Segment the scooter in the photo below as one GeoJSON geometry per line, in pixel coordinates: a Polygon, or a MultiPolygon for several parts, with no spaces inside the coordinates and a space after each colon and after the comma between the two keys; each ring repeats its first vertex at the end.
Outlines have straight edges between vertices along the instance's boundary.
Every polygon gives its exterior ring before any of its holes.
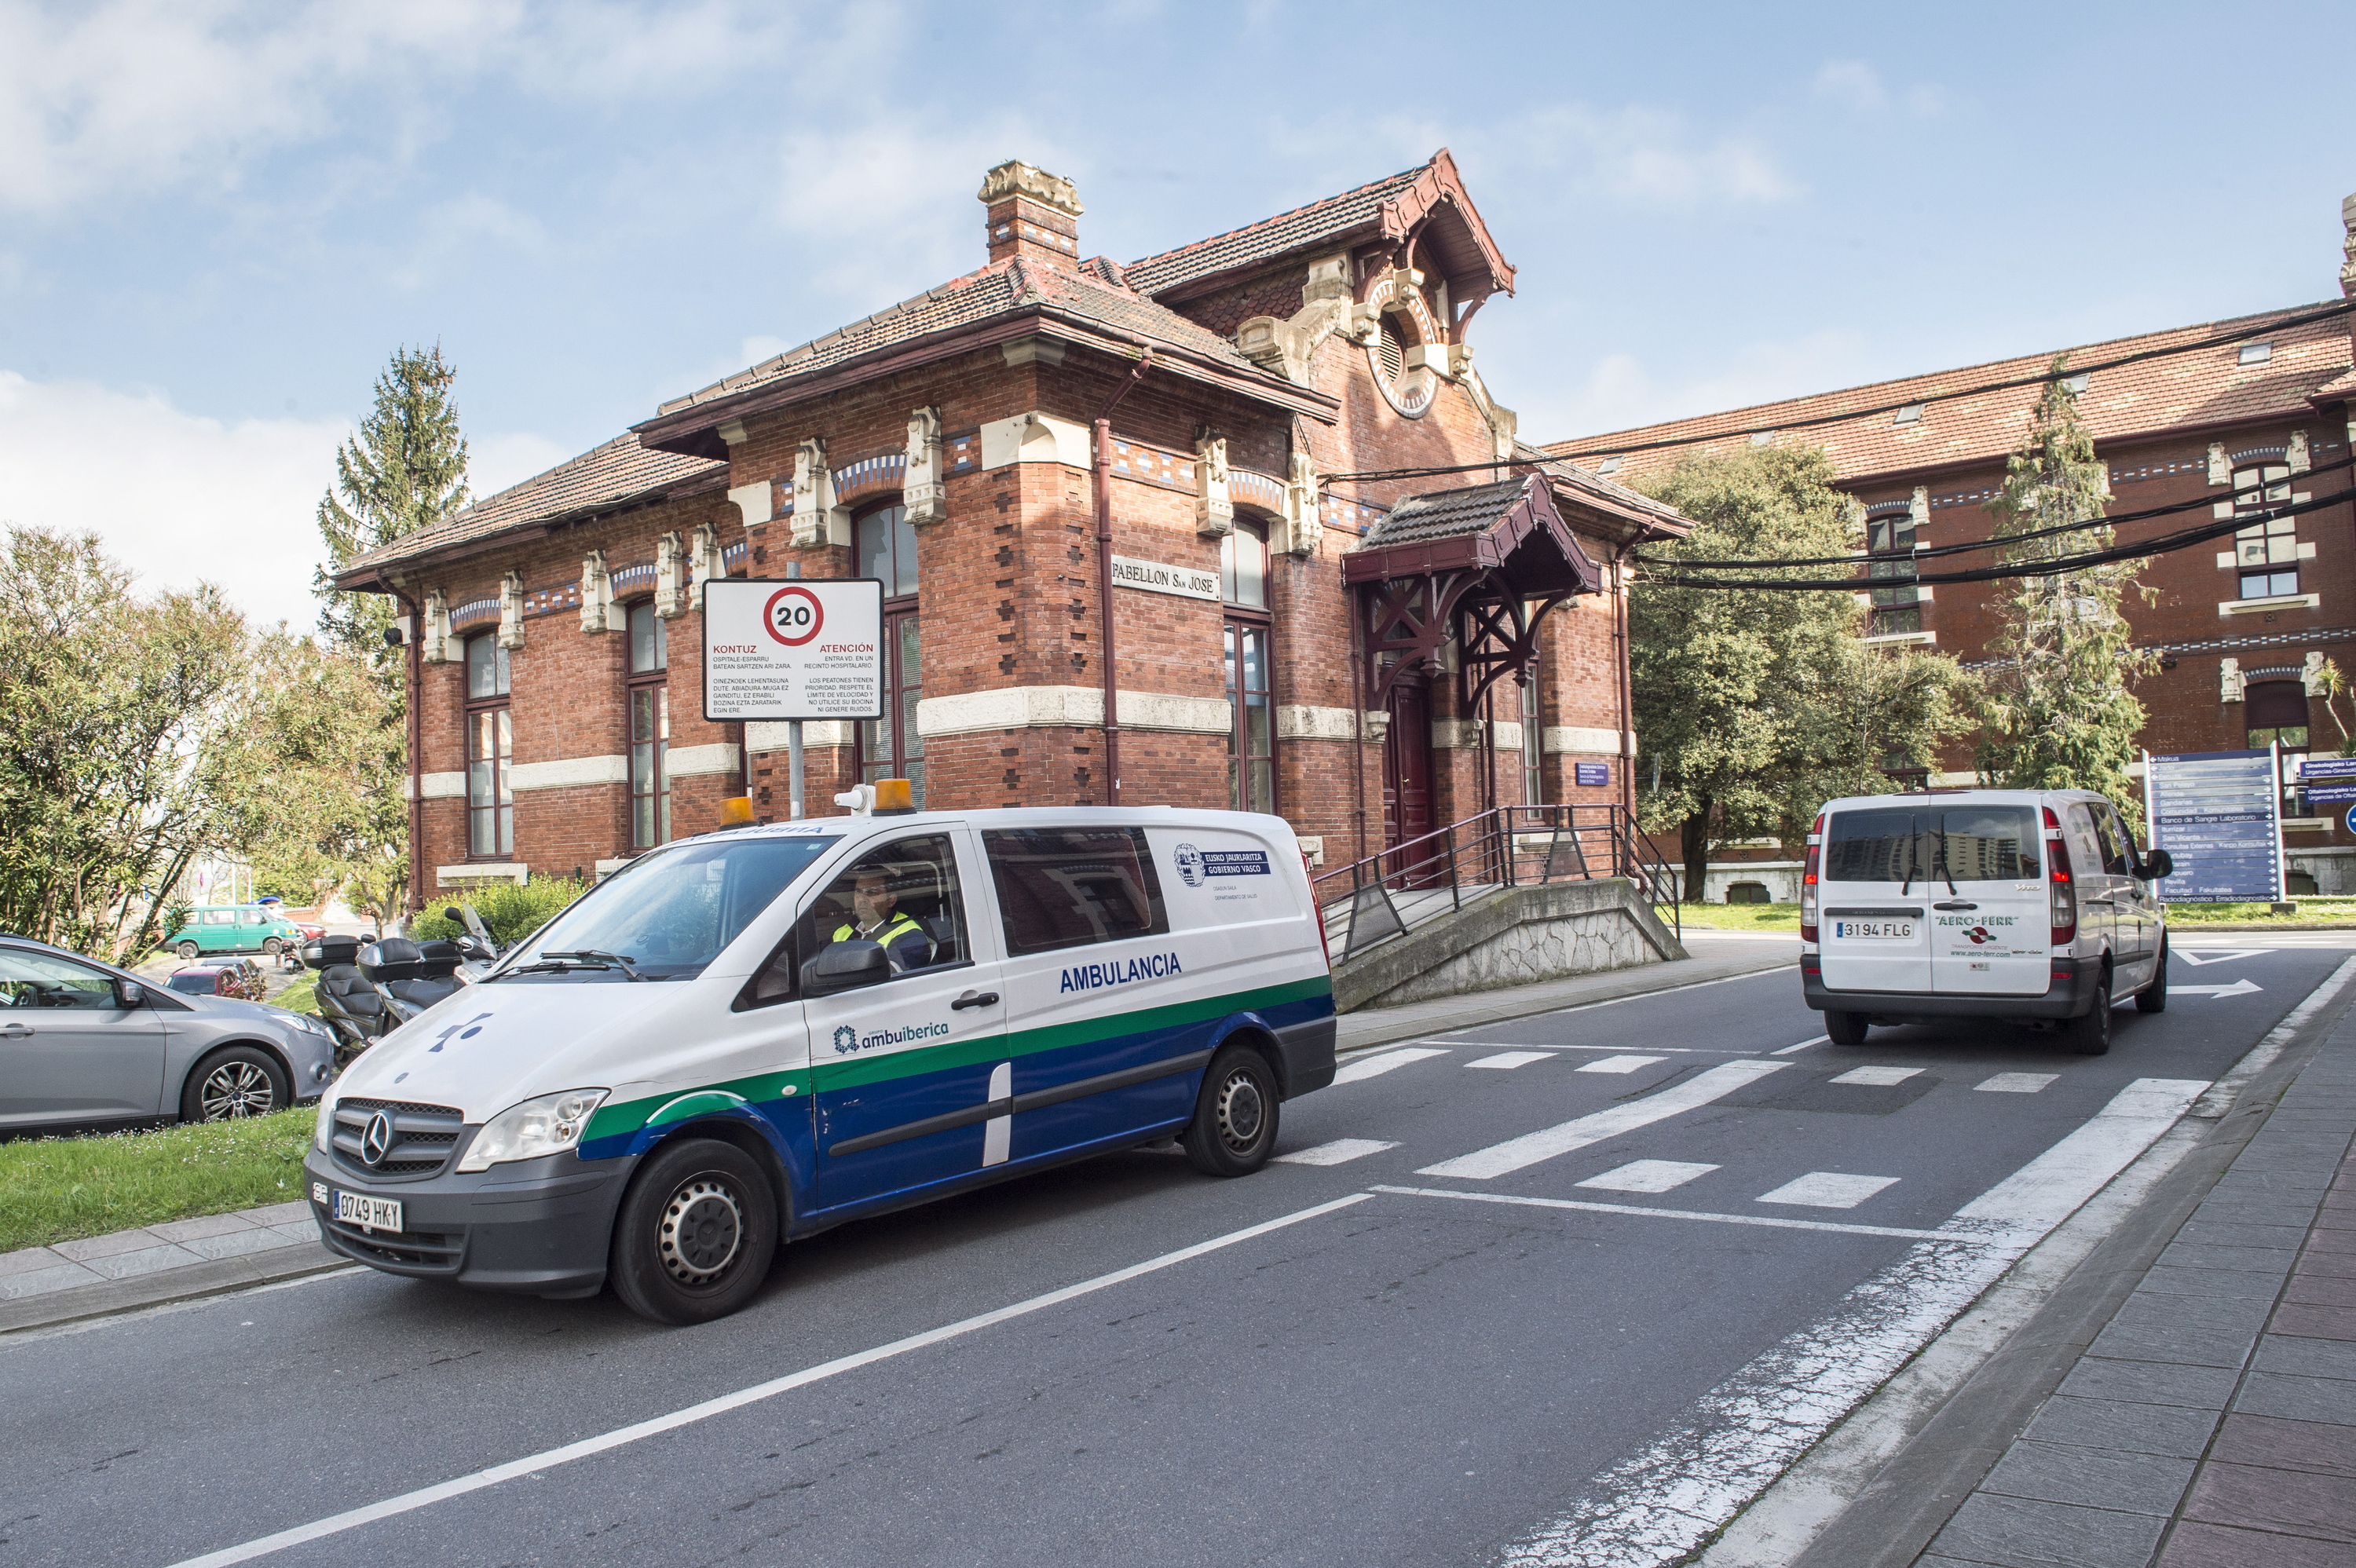
{"type": "Polygon", "coordinates": [[[337,1039],[337,1065],[339,1070],[375,1042],[391,1026],[384,996],[356,965],[364,944],[359,937],[329,935],[309,941],[300,949],[304,965],[319,975],[314,990],[322,1020],[327,1023],[337,1039]]]}
{"type": "Polygon", "coordinates": [[[444,915],[468,926],[468,933],[455,939],[416,943],[402,938],[386,938],[359,950],[355,965],[386,1003],[391,1028],[408,1021],[483,976],[499,955],[499,947],[471,908],[449,906],[444,915]]]}

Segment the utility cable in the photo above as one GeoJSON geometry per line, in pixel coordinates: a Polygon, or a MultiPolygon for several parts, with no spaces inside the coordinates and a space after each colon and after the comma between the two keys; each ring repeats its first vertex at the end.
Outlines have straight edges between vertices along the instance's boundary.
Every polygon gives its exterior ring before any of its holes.
{"type": "MultiPolygon", "coordinates": [[[[2055,576],[2110,562],[2144,559],[2186,549],[2266,520],[2306,514],[2356,498],[2356,487],[2260,513],[2247,514],[2152,539],[2067,557],[1904,578],[1852,578],[1835,580],[1784,580],[1722,579],[1654,571],[1645,572],[1644,582],[1709,589],[1812,592],[1858,592],[1869,588],[1968,583],[2017,578],[2055,576]]],[[[2075,526],[2081,530],[2104,526],[2099,520],[2075,526]]]]}
{"type": "MultiPolygon", "coordinates": [[[[2058,524],[2010,536],[1997,536],[1933,547],[1916,547],[1912,550],[1867,551],[1830,557],[1743,560],[1690,560],[1637,555],[1632,558],[1639,566],[1683,571],[1772,570],[1807,566],[1866,563],[1897,563],[2010,547],[2029,540],[2100,527],[2113,527],[2211,507],[2229,498],[2238,507],[2244,496],[2261,496],[2265,490],[2287,484],[2287,480],[2262,480],[2222,496],[2211,495],[2182,502],[2072,523],[2058,524]]],[[[2356,455],[2301,472],[2308,476],[2356,467],[2356,455]]],[[[2264,519],[2264,513],[2254,512],[2239,516],[2241,528],[2264,519]]]]}

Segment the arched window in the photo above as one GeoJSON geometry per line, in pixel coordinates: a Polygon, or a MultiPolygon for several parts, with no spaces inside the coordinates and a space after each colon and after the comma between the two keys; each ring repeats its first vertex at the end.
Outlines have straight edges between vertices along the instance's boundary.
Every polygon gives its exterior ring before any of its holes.
{"type": "Polygon", "coordinates": [[[650,601],[633,605],[626,615],[628,658],[626,694],[632,848],[645,849],[668,842],[671,836],[670,795],[668,773],[667,624],[650,601]]]}
{"type": "Polygon", "coordinates": [[[860,779],[869,783],[884,778],[907,778],[911,783],[914,805],[925,805],[923,746],[916,723],[922,693],[921,634],[918,614],[918,551],[916,533],[902,505],[895,502],[856,518],[853,523],[855,574],[876,579],[884,584],[884,717],[859,723],[860,779]]]}
{"type": "Polygon", "coordinates": [[[2304,752],[2308,749],[2308,703],[2303,682],[2298,679],[2254,681],[2246,687],[2244,705],[2246,743],[2252,750],[2277,744],[2286,752],[2304,752]]]}
{"type": "Polygon", "coordinates": [[[513,853],[513,793],[509,774],[512,754],[509,651],[499,645],[495,633],[469,638],[466,645],[466,695],[465,719],[468,816],[468,854],[471,859],[501,859],[513,853]]]}
{"type": "Polygon", "coordinates": [[[1272,813],[1275,809],[1272,685],[1268,598],[1268,549],[1264,525],[1240,517],[1220,542],[1221,592],[1227,610],[1223,631],[1226,689],[1232,715],[1229,746],[1230,805],[1233,809],[1272,813]]]}

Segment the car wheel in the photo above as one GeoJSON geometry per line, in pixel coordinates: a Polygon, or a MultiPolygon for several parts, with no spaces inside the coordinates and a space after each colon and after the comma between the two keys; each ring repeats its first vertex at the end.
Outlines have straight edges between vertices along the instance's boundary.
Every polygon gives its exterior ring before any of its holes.
{"type": "Polygon", "coordinates": [[[1205,1077],[1193,1120],[1183,1140],[1191,1164],[1206,1174],[1226,1178],[1248,1175],[1262,1167],[1271,1155],[1280,1119],[1276,1081],[1264,1057],[1248,1046],[1233,1045],[1219,1052],[1205,1077]]]}
{"type": "Polygon", "coordinates": [[[1866,1014],[1841,1011],[1826,1011],[1822,1015],[1829,1041],[1837,1045],[1851,1047],[1866,1044],[1869,1024],[1866,1014]]]}
{"type": "Polygon", "coordinates": [[[2067,1021],[2063,1026],[2063,1034],[2071,1051],[2078,1054],[2093,1056],[2108,1053],[2112,1043],[2112,976],[2107,967],[2103,974],[2094,1004],[2085,1014],[2067,1021]]]}
{"type": "Polygon", "coordinates": [[[270,937],[263,942],[262,949],[265,955],[273,958],[277,957],[282,950],[283,944],[279,938],[270,937]]]}
{"type": "Polygon", "coordinates": [[[205,1058],[187,1080],[181,1101],[181,1119],[187,1122],[220,1122],[268,1114],[287,1106],[292,1098],[284,1070],[268,1051],[254,1046],[232,1046],[205,1058]]]}
{"type": "Polygon", "coordinates": [[[715,1319],[742,1308],[764,1283],[774,1259],[779,1230],[775,1199],[767,1177],[754,1158],[734,1146],[716,1139],[689,1138],[661,1147],[641,1169],[620,1207],[609,1265],[609,1278],[624,1305],[644,1318],[669,1325],[689,1325],[715,1319]]]}
{"type": "Polygon", "coordinates": [[[193,963],[199,955],[200,951],[198,944],[192,941],[185,941],[177,944],[176,951],[180,959],[184,962],[193,963]]]}
{"type": "Polygon", "coordinates": [[[2136,997],[2137,1009],[2144,1014],[2158,1014],[2165,1011],[2168,1004],[2169,977],[2168,974],[2169,952],[2167,937],[2163,934],[2153,978],[2136,997]]]}

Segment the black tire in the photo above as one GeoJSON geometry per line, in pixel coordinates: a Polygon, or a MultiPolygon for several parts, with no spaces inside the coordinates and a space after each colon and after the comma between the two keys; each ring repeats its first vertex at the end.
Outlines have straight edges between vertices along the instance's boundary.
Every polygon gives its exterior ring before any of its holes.
{"type": "Polygon", "coordinates": [[[2062,1032],[2069,1050],[2077,1054],[2091,1056],[2106,1054],[2111,1048],[2113,1029],[2111,988],[2113,976],[2107,966],[2103,974],[2094,1003],[2087,1012],[2064,1023],[2062,1032]]]}
{"type": "Polygon", "coordinates": [[[185,941],[177,944],[175,951],[183,962],[192,963],[199,956],[200,951],[198,944],[193,941],[185,941]]]}
{"type": "Polygon", "coordinates": [[[275,937],[265,938],[262,947],[262,953],[269,957],[275,958],[280,955],[283,945],[281,940],[275,937]]]}
{"type": "Polygon", "coordinates": [[[205,1057],[189,1074],[181,1095],[180,1113],[183,1122],[219,1122],[267,1114],[288,1106],[292,1098],[285,1070],[270,1052],[257,1046],[239,1045],[222,1049],[205,1057]]]}
{"type": "Polygon", "coordinates": [[[2137,995],[2136,1000],[2138,1011],[2147,1014],[2163,1013],[2168,1006],[2169,987],[2168,965],[2169,956],[2167,937],[2163,933],[2153,979],[2137,995]]]}
{"type": "Polygon", "coordinates": [[[764,1285],[775,1257],[779,1231],[776,1198],[766,1174],[752,1157],[734,1145],[715,1139],[690,1137],[662,1145],[637,1174],[619,1211],[608,1264],[608,1279],[624,1306],[650,1321],[677,1326],[712,1321],[742,1308],[764,1285]]]}
{"type": "Polygon", "coordinates": [[[1278,1135],[1280,1115],[1277,1081],[1265,1058],[1247,1046],[1232,1045],[1220,1051],[1205,1075],[1193,1121],[1183,1139],[1190,1163],[1205,1174],[1225,1178],[1242,1177],[1262,1168],[1270,1157],[1278,1135]]]}
{"type": "Polygon", "coordinates": [[[1832,1044],[1847,1047],[1863,1046],[1867,1040],[1869,1026],[1867,1015],[1842,1011],[1826,1011],[1823,1015],[1826,1034],[1832,1044]]]}

